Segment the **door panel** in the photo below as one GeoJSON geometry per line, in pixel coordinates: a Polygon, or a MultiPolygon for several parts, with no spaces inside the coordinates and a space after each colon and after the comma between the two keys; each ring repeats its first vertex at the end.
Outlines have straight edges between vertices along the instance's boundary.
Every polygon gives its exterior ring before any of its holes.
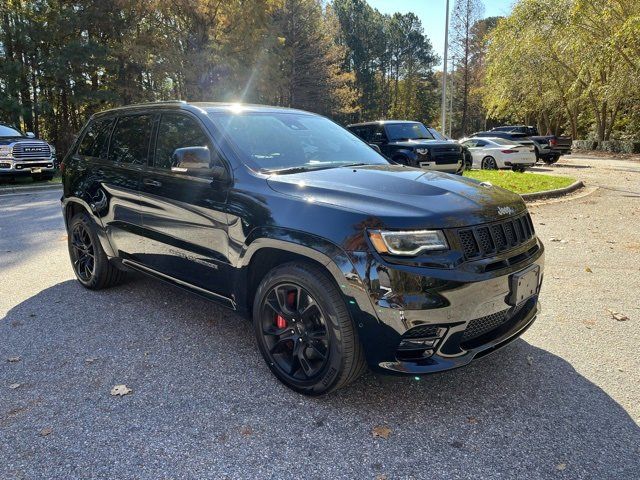
{"type": "Polygon", "coordinates": [[[142,217],[140,211],[140,196],[139,191],[142,174],[147,162],[150,148],[153,116],[148,114],[123,116],[118,119],[111,136],[107,161],[100,163],[96,170],[102,178],[101,182],[107,213],[104,217],[104,226],[111,244],[121,257],[139,259],[144,251],[144,237],[142,233],[142,217]]]}
{"type": "MultiPolygon", "coordinates": [[[[165,113],[160,120],[153,165],[145,173],[141,183],[141,210],[146,240],[144,264],[156,271],[223,296],[231,296],[230,267],[228,256],[228,224],[225,209],[227,197],[228,183],[214,180],[188,172],[173,172],[176,150],[192,147],[207,147],[213,152],[214,148],[208,136],[195,118],[183,114],[165,113]]],[[[212,162],[216,162],[217,158],[214,153],[212,162]]]]}

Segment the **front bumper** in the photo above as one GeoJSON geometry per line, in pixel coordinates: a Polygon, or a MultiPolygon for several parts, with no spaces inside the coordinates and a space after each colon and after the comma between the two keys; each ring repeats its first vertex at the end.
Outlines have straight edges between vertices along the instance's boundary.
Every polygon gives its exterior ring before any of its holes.
{"type": "MultiPolygon", "coordinates": [[[[372,304],[375,317],[362,315],[370,321],[360,321],[360,335],[370,367],[390,373],[418,375],[446,370],[462,366],[505,345],[519,336],[533,323],[539,310],[538,295],[533,296],[517,307],[508,303],[511,296],[510,277],[534,264],[540,268],[538,292],[542,281],[544,262],[544,249],[541,243],[535,238],[536,252],[522,261],[505,268],[479,273],[472,261],[453,269],[446,269],[393,265],[372,254],[353,254],[351,259],[363,282],[372,304]],[[422,348],[414,342],[414,338],[423,343],[422,348]]],[[[517,254],[517,250],[505,252],[505,256],[517,254]]],[[[521,248],[531,251],[531,243],[521,248]]]]}
{"type": "Polygon", "coordinates": [[[33,159],[25,160],[19,160],[11,158],[0,158],[0,175],[13,176],[29,175],[37,173],[53,173],[55,170],[55,165],[52,158],[33,159]]]}

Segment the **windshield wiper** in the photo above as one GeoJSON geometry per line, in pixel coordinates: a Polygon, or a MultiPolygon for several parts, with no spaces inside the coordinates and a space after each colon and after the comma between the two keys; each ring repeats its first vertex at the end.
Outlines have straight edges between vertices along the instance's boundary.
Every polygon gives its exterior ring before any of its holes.
{"type": "Polygon", "coordinates": [[[342,164],[337,166],[342,167],[348,167],[346,168],[352,167],[363,166],[372,165],[370,164],[360,162],[362,163],[358,163],[342,164]]]}
{"type": "Polygon", "coordinates": [[[279,169],[265,170],[264,173],[271,174],[288,174],[301,173],[310,171],[326,169],[334,167],[330,165],[326,165],[324,166],[311,167],[307,166],[300,166],[290,167],[279,169]]]}

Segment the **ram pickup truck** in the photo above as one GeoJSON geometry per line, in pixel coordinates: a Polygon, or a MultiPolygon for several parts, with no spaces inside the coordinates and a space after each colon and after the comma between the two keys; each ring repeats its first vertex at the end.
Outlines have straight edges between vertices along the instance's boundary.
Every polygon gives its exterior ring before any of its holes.
{"type": "Polygon", "coordinates": [[[567,137],[551,135],[541,136],[536,127],[521,125],[513,125],[509,126],[501,126],[493,128],[490,133],[504,133],[524,135],[530,139],[535,143],[537,159],[541,160],[547,164],[551,164],[556,163],[561,155],[571,154],[572,141],[572,137],[567,137]]]}
{"type": "Polygon", "coordinates": [[[394,162],[412,167],[440,171],[445,173],[460,174],[464,171],[464,154],[463,149],[457,142],[448,140],[440,140],[433,135],[428,128],[420,122],[401,120],[386,120],[348,125],[347,129],[366,142],[377,147],[381,153],[394,162]]]}
{"type": "Polygon", "coordinates": [[[34,180],[47,179],[52,179],[55,171],[55,151],[53,147],[43,140],[36,139],[34,134],[30,132],[24,133],[15,128],[0,124],[0,177],[6,177],[13,178],[19,176],[31,176],[34,180]]]}

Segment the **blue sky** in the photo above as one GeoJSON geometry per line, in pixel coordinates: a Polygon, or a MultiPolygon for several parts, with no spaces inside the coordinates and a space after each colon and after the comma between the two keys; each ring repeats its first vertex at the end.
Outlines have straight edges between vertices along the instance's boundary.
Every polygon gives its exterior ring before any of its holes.
{"type": "MultiPolygon", "coordinates": [[[[438,55],[443,57],[444,40],[445,8],[446,0],[367,0],[370,5],[383,13],[391,14],[398,11],[402,13],[413,12],[421,19],[425,31],[438,55]]],[[[483,0],[485,11],[484,16],[503,16],[510,13],[514,0],[483,0]]],[[[450,10],[453,10],[453,5],[456,0],[450,0],[450,10]]]]}

